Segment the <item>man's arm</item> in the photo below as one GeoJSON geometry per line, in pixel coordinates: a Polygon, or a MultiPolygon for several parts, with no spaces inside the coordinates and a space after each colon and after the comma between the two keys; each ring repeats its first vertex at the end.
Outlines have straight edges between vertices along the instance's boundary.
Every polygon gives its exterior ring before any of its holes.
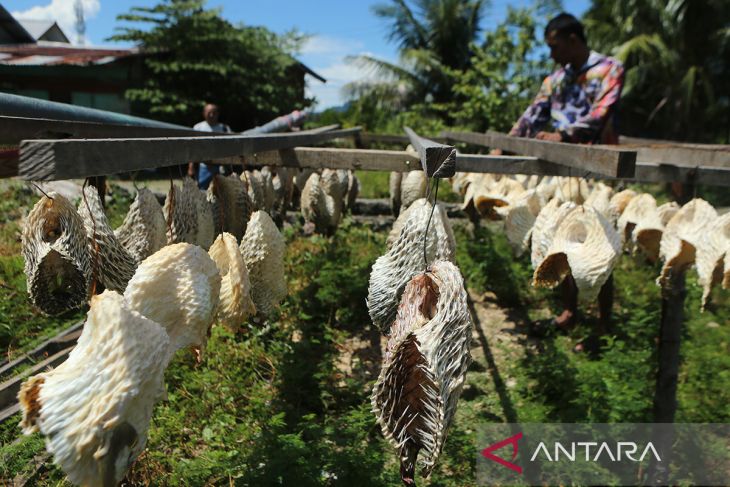
{"type": "Polygon", "coordinates": [[[624,68],[619,64],[613,64],[602,80],[601,88],[588,113],[578,119],[573,123],[565,127],[560,131],[561,139],[566,142],[581,143],[590,143],[599,141],[601,132],[619,101],[624,82],[624,68]]]}
{"type": "Polygon", "coordinates": [[[532,103],[528,107],[512,128],[508,134],[512,136],[532,138],[550,121],[550,99],[552,92],[552,83],[549,75],[544,80],[538,93],[532,103]]]}

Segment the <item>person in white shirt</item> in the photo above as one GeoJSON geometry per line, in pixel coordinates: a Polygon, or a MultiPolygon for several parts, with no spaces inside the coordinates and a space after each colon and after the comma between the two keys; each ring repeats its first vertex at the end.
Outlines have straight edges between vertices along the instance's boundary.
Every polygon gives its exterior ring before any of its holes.
{"type": "MultiPolygon", "coordinates": [[[[227,125],[219,122],[220,111],[218,106],[209,102],[203,109],[203,121],[196,124],[193,129],[197,131],[208,132],[217,132],[228,133],[232,132],[231,128],[227,125]]],[[[214,175],[225,171],[220,165],[213,164],[209,163],[200,163],[198,168],[197,179],[199,188],[204,190],[207,189],[214,175]]],[[[188,165],[188,175],[195,179],[195,168],[192,162],[188,165]]]]}

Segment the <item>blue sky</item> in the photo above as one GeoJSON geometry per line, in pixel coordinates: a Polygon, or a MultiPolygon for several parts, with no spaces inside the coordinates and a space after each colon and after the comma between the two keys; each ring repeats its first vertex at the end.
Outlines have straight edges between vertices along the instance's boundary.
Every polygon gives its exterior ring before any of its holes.
{"type": "MultiPolygon", "coordinates": [[[[312,36],[303,47],[299,59],[328,80],[325,85],[314,79],[308,80],[309,94],[317,97],[319,109],[342,104],[341,89],[348,82],[366,77],[370,74],[344,61],[347,55],[368,54],[393,62],[397,61],[397,49],[386,40],[387,25],[371,13],[371,6],[379,1],[373,0],[209,0],[209,6],[222,8],[222,16],[234,22],[242,22],[249,25],[262,25],[277,33],[282,33],[295,28],[301,32],[312,36]]],[[[126,12],[133,6],[153,6],[158,2],[154,0],[83,0],[87,19],[87,43],[96,45],[109,44],[105,39],[113,34],[117,15],[126,12]]],[[[1,2],[8,11],[27,17],[57,20],[67,34],[74,39],[73,18],[73,0],[7,0],[1,2]]],[[[485,28],[502,20],[505,16],[508,5],[519,6],[530,4],[531,0],[493,0],[483,23],[485,28]]],[[[588,8],[591,0],[563,0],[566,10],[579,16],[588,8]]]]}

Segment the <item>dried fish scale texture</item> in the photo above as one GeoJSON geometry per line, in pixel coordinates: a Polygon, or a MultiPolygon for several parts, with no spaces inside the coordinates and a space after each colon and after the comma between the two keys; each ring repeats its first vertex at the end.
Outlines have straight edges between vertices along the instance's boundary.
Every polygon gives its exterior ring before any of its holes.
{"type": "Polygon", "coordinates": [[[92,279],[95,273],[98,282],[108,289],[123,292],[134,273],[137,266],[135,259],[122,245],[114,233],[105,214],[97,189],[91,186],[87,186],[83,190],[85,196],[79,203],[78,211],[86,230],[88,251],[92,268],[92,279]]]}
{"type": "Polygon", "coordinates": [[[427,189],[427,179],[425,173],[419,169],[405,173],[402,178],[400,190],[401,210],[410,206],[417,200],[425,197],[427,189]]]}
{"type": "Polygon", "coordinates": [[[533,283],[536,287],[556,287],[569,273],[575,281],[579,298],[583,301],[591,301],[596,299],[601,288],[610,276],[620,255],[621,248],[620,237],[612,225],[602,214],[590,207],[580,206],[568,214],[559,225],[547,254],[534,272],[533,283]]]}
{"type": "Polygon", "coordinates": [[[252,216],[245,235],[240,245],[240,250],[247,268],[251,285],[251,296],[259,314],[268,315],[274,311],[279,304],[287,296],[287,288],[284,265],[284,260],[286,249],[284,238],[269,215],[261,211],[257,211],[252,216]]]}
{"type": "Polygon", "coordinates": [[[326,234],[330,234],[334,232],[339,224],[342,208],[342,197],[339,195],[337,200],[332,194],[328,193],[327,188],[332,188],[332,186],[337,186],[335,191],[339,191],[339,187],[330,180],[324,178],[332,178],[331,173],[321,175],[317,173],[313,173],[309,178],[302,192],[300,201],[301,211],[305,221],[313,223],[317,233],[326,234]]]}
{"type": "Polygon", "coordinates": [[[274,207],[276,199],[276,194],[273,183],[273,175],[271,170],[267,165],[261,169],[260,173],[262,178],[264,193],[264,208],[267,212],[271,212],[274,207]]]}
{"type": "Polygon", "coordinates": [[[677,202],[670,202],[660,205],[657,210],[662,223],[665,227],[669,221],[675,214],[679,211],[680,207],[677,202]]]}
{"type": "Polygon", "coordinates": [[[184,184],[181,186],[173,185],[168,192],[163,208],[163,214],[166,224],[167,243],[188,243],[195,244],[197,235],[197,221],[195,196],[191,190],[190,186],[184,184]]]}
{"type": "Polygon", "coordinates": [[[217,315],[217,319],[229,328],[236,330],[243,324],[248,317],[256,313],[256,309],[251,297],[251,286],[247,270],[235,238],[230,234],[224,233],[219,235],[209,250],[209,254],[217,266],[221,279],[220,298],[217,315]]]}
{"type": "Polygon", "coordinates": [[[348,173],[348,185],[347,196],[346,209],[351,210],[355,206],[357,198],[359,194],[360,188],[360,182],[357,176],[351,169],[348,173]]]}
{"type": "Polygon", "coordinates": [[[400,454],[401,474],[403,482],[413,481],[416,466],[424,477],[429,476],[441,452],[454,416],[468,366],[471,361],[469,345],[473,328],[462,277],[457,267],[447,261],[438,261],[433,264],[427,273],[417,275],[407,284],[398,308],[397,318],[392,325],[382,368],[371,397],[372,408],[385,437],[400,454]]]}
{"type": "Polygon", "coordinates": [[[542,206],[540,199],[535,189],[531,189],[526,192],[513,204],[507,207],[505,219],[505,233],[516,254],[521,255],[528,248],[533,226],[542,206]]]}
{"type": "Polygon", "coordinates": [[[207,198],[212,205],[217,234],[224,232],[231,233],[239,242],[245,232],[252,210],[252,204],[244,184],[235,173],[229,176],[215,175],[208,189],[207,198]]]}
{"type": "Polygon", "coordinates": [[[699,239],[696,251],[696,265],[698,276],[698,283],[703,287],[703,291],[701,303],[701,310],[704,310],[707,301],[714,286],[722,282],[725,266],[724,261],[727,251],[730,250],[730,213],[726,213],[713,221],[707,226],[704,234],[704,238],[699,239]]]}
{"type": "Polygon", "coordinates": [[[28,293],[32,303],[44,313],[53,315],[81,306],[87,302],[91,273],[86,232],[80,216],[73,205],[63,196],[55,192],[50,192],[48,197],[44,196],[36,203],[28,215],[22,233],[22,254],[24,259],[28,293]]]}
{"type": "MultiPolygon", "coordinates": [[[[378,258],[372,268],[369,281],[367,304],[370,316],[373,322],[383,333],[387,333],[395,318],[397,307],[404,288],[411,278],[424,269],[424,234],[432,205],[423,198],[412,205],[398,236],[385,255],[378,258]]],[[[455,242],[447,216],[439,205],[434,211],[426,240],[426,258],[429,263],[438,260],[455,260],[455,242]]]]}
{"type": "Polygon", "coordinates": [[[240,178],[246,188],[252,207],[252,211],[262,210],[267,211],[271,211],[273,204],[273,184],[270,177],[266,179],[262,172],[258,170],[246,171],[241,174],[240,178]]]}
{"type": "Polygon", "coordinates": [[[497,208],[509,206],[513,202],[517,201],[525,192],[523,185],[514,179],[504,177],[490,188],[485,191],[476,192],[473,199],[476,208],[481,215],[493,220],[498,220],[502,218],[500,214],[496,211],[497,208]]]}
{"type": "Polygon", "coordinates": [[[658,218],[656,201],[652,195],[646,193],[642,193],[632,198],[631,199],[618,219],[616,225],[623,245],[633,240],[634,231],[639,222],[643,220],[648,220],[653,213],[656,217],[657,223],[661,223],[658,218]]]}
{"type": "Polygon", "coordinates": [[[167,244],[167,227],[162,208],[154,195],[149,189],[141,188],[138,192],[122,224],[114,232],[118,240],[134,259],[138,263],[167,244]]]}
{"type": "Polygon", "coordinates": [[[577,208],[576,204],[572,202],[567,202],[561,203],[558,198],[552,198],[540,211],[533,225],[531,237],[531,261],[533,269],[537,269],[547,254],[559,226],[568,214],[577,208]]]}
{"type": "Polygon", "coordinates": [[[278,213],[283,215],[290,208],[293,195],[293,190],[294,186],[293,181],[294,173],[295,169],[283,167],[278,167],[273,169],[272,184],[275,195],[274,210],[278,213]]]}
{"type": "Polygon", "coordinates": [[[347,170],[342,170],[324,169],[320,176],[320,183],[324,191],[331,199],[327,199],[328,211],[330,212],[332,225],[334,229],[338,226],[343,214],[347,196],[348,183],[347,170]]]}
{"type": "Polygon", "coordinates": [[[667,282],[671,272],[679,272],[683,271],[695,263],[696,251],[698,246],[709,226],[717,217],[717,211],[708,203],[704,199],[696,198],[686,204],[670,219],[665,228],[660,244],[660,257],[664,263],[662,270],[657,282],[661,286],[667,282]]]}
{"type": "Polygon", "coordinates": [[[629,202],[638,194],[631,189],[627,189],[614,194],[611,198],[609,204],[609,220],[615,224],[624,211],[629,202]]]}
{"type": "Polygon", "coordinates": [[[394,216],[398,216],[401,212],[401,192],[400,190],[403,177],[403,172],[391,172],[389,178],[389,190],[391,210],[394,216]]]}
{"type": "Polygon", "coordinates": [[[559,199],[562,202],[571,201],[579,205],[583,204],[587,199],[590,193],[590,190],[587,183],[584,179],[575,177],[565,177],[560,179],[555,189],[555,197],[559,199]]]}
{"type": "Polygon", "coordinates": [[[185,243],[167,245],[143,261],[130,281],[124,294],[130,308],[162,326],[170,337],[169,360],[178,349],[190,346],[203,347],[207,340],[207,333],[214,320],[219,301],[221,282],[221,278],[215,263],[210,257],[207,252],[198,246],[185,243]]]}
{"type": "Polygon", "coordinates": [[[216,235],[212,204],[207,200],[206,193],[197,188],[197,184],[190,178],[184,178],[183,187],[190,186],[187,190],[193,197],[196,217],[196,229],[194,241],[188,243],[193,243],[200,246],[204,249],[208,249],[213,242],[216,235]]]}
{"type": "Polygon", "coordinates": [[[112,290],[93,297],[81,336],[67,360],[53,370],[32,377],[23,384],[19,396],[23,417],[21,425],[26,435],[39,430],[46,438],[46,449],[67,475],[70,482],[83,486],[115,485],[123,479],[129,466],[145,448],[147,433],[155,402],[164,395],[163,377],[169,340],[162,327],[129,308],[122,296],[112,290]]]}
{"type": "Polygon", "coordinates": [[[558,185],[558,178],[551,176],[547,176],[542,178],[535,188],[540,198],[544,201],[548,201],[554,197],[555,192],[558,185]]]}
{"type": "Polygon", "coordinates": [[[585,206],[590,206],[597,210],[605,217],[610,220],[611,216],[610,209],[610,199],[613,194],[613,190],[611,187],[599,182],[592,189],[585,202],[585,206]]]}

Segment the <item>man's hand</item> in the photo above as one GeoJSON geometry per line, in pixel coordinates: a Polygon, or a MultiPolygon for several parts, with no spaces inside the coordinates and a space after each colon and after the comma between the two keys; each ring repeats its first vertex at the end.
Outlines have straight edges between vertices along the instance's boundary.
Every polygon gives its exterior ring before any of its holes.
{"type": "Polygon", "coordinates": [[[560,133],[554,132],[545,132],[541,131],[536,134],[535,138],[539,140],[542,140],[556,142],[561,142],[562,139],[560,133]]]}
{"type": "Polygon", "coordinates": [[[489,155],[497,155],[495,156],[503,155],[503,153],[502,149],[496,148],[489,150],[489,155]]]}

